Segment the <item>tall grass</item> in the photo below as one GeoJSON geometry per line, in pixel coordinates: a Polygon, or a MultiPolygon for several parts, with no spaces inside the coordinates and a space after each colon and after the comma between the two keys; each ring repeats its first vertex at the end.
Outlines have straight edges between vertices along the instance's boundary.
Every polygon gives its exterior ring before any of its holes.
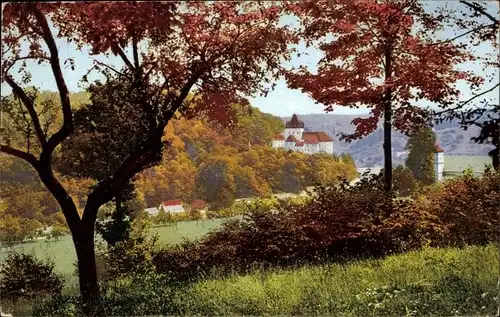
{"type": "Polygon", "coordinates": [[[484,247],[468,247],[461,249],[427,249],[377,260],[366,260],[342,265],[338,264],[304,267],[285,270],[257,271],[251,274],[204,280],[192,285],[171,288],[161,275],[116,281],[108,290],[106,297],[109,313],[115,315],[177,314],[182,315],[323,315],[346,316],[449,316],[458,315],[495,316],[498,304],[497,276],[499,271],[498,249],[494,244],[484,247]]]}

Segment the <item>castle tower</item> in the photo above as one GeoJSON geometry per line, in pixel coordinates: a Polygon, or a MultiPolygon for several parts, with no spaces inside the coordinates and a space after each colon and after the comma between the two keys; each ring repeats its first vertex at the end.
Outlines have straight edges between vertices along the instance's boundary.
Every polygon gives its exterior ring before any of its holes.
{"type": "Polygon", "coordinates": [[[441,181],[443,180],[444,162],[444,152],[442,148],[437,144],[435,144],[435,152],[434,156],[435,166],[435,177],[436,181],[441,181]]]}
{"type": "Polygon", "coordinates": [[[291,135],[300,142],[302,139],[302,135],[304,131],[304,125],[303,121],[299,120],[296,114],[293,114],[293,115],[290,121],[286,122],[285,129],[284,139],[287,140],[287,138],[291,135]]]}

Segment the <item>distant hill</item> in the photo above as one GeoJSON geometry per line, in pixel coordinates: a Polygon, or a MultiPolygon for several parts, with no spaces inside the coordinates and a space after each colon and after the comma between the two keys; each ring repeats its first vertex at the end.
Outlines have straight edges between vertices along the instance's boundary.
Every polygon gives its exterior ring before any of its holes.
{"type": "MultiPolygon", "coordinates": [[[[357,167],[370,167],[383,165],[383,131],[381,127],[371,134],[363,139],[348,143],[339,140],[341,133],[353,133],[354,127],[350,122],[355,118],[360,116],[354,115],[316,114],[302,115],[299,114],[299,118],[305,122],[305,131],[324,131],[334,138],[334,153],[338,154],[346,152],[350,153],[354,159],[357,167]]],[[[493,148],[489,145],[475,144],[470,138],[478,135],[479,127],[472,127],[465,131],[460,128],[457,122],[446,122],[435,127],[439,144],[444,149],[445,154],[462,155],[485,155],[493,148]]],[[[398,132],[392,132],[393,160],[393,165],[403,164],[407,156],[405,149],[407,137],[398,132]]],[[[286,117],[281,119],[286,122],[291,117],[286,117]]]]}

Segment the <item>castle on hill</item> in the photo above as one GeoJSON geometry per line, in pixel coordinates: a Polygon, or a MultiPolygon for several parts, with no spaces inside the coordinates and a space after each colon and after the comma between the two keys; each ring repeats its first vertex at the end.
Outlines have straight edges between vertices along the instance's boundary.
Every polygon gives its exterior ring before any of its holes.
{"type": "Polygon", "coordinates": [[[285,129],[283,133],[277,135],[273,138],[272,145],[273,148],[283,148],[291,150],[310,154],[317,153],[324,153],[333,154],[333,140],[324,132],[304,132],[304,125],[303,121],[299,120],[296,114],[293,114],[291,120],[286,122],[285,129]]]}

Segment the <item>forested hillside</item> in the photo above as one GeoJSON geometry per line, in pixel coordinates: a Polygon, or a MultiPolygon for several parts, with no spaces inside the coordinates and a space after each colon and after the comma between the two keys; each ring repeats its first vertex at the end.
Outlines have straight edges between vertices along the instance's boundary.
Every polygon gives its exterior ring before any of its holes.
{"type": "MultiPolygon", "coordinates": [[[[201,118],[193,120],[178,119],[169,124],[165,132],[164,138],[170,145],[165,149],[162,161],[159,165],[148,169],[137,176],[134,181],[136,191],[135,210],[158,206],[163,200],[180,199],[187,203],[197,199],[206,200],[215,209],[230,206],[236,198],[264,196],[280,192],[298,192],[317,182],[322,183],[336,182],[340,176],[352,179],[356,176],[356,168],[348,157],[341,158],[325,155],[310,155],[271,148],[270,143],[273,135],[284,130],[281,119],[253,108],[238,116],[238,125],[233,129],[224,128],[211,124],[201,118]]],[[[64,220],[56,202],[43,186],[32,168],[22,161],[4,155],[0,157],[1,171],[2,201],[0,216],[4,225],[14,229],[21,226],[40,227],[42,223],[49,225],[64,224],[64,220]],[[19,222],[18,217],[27,218],[32,220],[19,222]]],[[[63,169],[58,169],[59,177],[74,199],[82,213],[89,188],[96,182],[92,179],[71,177],[63,174],[63,169]]],[[[83,92],[71,95],[78,107],[90,100],[83,92]]],[[[40,92],[38,99],[53,101],[53,92],[40,92]]],[[[59,125],[60,114],[56,113],[51,117],[49,127],[59,125]]],[[[107,153],[105,149],[94,149],[105,162],[107,153]]],[[[8,135],[15,135],[16,127],[7,124],[5,129],[11,129],[8,135]]],[[[63,163],[56,155],[55,167],[63,163]]],[[[31,144],[32,151],[38,150],[31,144]]]]}

